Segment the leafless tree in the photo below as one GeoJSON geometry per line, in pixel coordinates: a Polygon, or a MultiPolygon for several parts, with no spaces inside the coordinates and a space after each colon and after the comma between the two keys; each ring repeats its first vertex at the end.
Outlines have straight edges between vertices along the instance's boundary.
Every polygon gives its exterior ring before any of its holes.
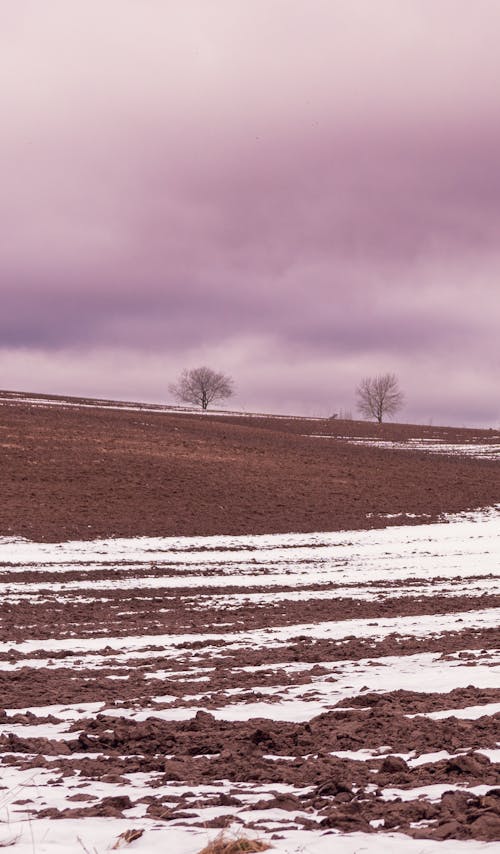
{"type": "Polygon", "coordinates": [[[177,381],[169,386],[169,391],[177,400],[194,405],[206,410],[211,403],[229,398],[234,394],[233,380],[228,376],[204,366],[189,370],[184,370],[177,381]]]}
{"type": "Polygon", "coordinates": [[[397,376],[392,372],[371,377],[363,378],[356,390],[357,406],[360,413],[368,418],[375,418],[380,424],[384,417],[395,414],[402,406],[404,402],[404,395],[400,388],[397,376]]]}

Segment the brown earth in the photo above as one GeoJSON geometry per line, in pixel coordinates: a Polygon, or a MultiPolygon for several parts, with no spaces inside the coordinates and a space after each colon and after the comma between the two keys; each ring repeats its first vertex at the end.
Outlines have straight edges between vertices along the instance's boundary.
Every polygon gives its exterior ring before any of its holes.
{"type": "MultiPolygon", "coordinates": [[[[42,817],[124,816],[136,804],[156,823],[194,823],[223,828],[234,822],[266,832],[265,820],[246,817],[245,785],[264,786],[266,794],[251,808],[284,813],[280,829],[303,827],[319,833],[399,831],[418,838],[496,840],[500,838],[500,767],[483,753],[499,744],[500,718],[488,705],[499,701],[500,689],[474,687],[476,665],[493,666],[500,640],[498,628],[463,628],[458,614],[496,606],[498,595],[465,596],[454,589],[454,579],[433,593],[430,578],[392,581],[391,589],[370,599],[337,597],[337,584],[310,584],[303,590],[329,592],[329,598],[234,604],[222,602],[225,594],[243,592],[235,572],[233,588],[200,586],[158,590],[147,579],[192,574],[193,568],[152,565],[144,570],[122,561],[91,570],[77,562],[59,572],[52,567],[0,564],[1,584],[37,584],[5,599],[0,610],[0,642],[38,641],[25,652],[4,647],[0,658],[0,722],[1,767],[51,771],[49,786],[63,787],[67,778],[76,784],[65,809],[31,804],[22,796],[10,804],[11,813],[42,817]],[[383,656],[407,656],[427,652],[470,669],[470,685],[445,692],[369,690],[366,686],[307,722],[291,723],[262,718],[231,722],[216,719],[217,711],[234,703],[274,702],[265,688],[307,686],[303,698],[314,698],[315,680],[335,682],[344,661],[367,660],[370,668],[383,656]],[[387,617],[457,613],[456,630],[430,632],[420,637],[395,633],[383,638],[346,635],[338,641],[299,635],[300,623],[363,618],[374,626],[387,617]],[[63,723],[42,708],[38,717],[28,707],[102,702],[100,712],[87,713],[55,738],[29,736],[30,726],[63,723]],[[217,635],[229,627],[238,631],[297,624],[297,631],[281,646],[232,646],[217,635]],[[149,774],[155,795],[98,797],[93,791],[96,780],[121,786],[134,773],[149,774]],[[409,790],[435,784],[461,788],[434,799],[382,795],[385,789],[409,790]],[[451,716],[436,720],[424,716],[432,711],[461,709],[485,705],[485,714],[474,720],[451,716]],[[71,638],[99,638],[98,662],[71,648],[71,638]],[[118,638],[152,635],[146,657],[120,646],[118,638]],[[434,758],[414,767],[395,753],[422,755],[445,750],[451,758],[434,758]],[[191,719],[168,722],[155,716],[172,707],[189,707],[191,719]],[[229,780],[229,791],[200,795],[189,788],[229,780]],[[66,649],[51,651],[43,648],[45,638],[69,639],[66,649]],[[360,761],[331,754],[364,749],[374,754],[360,761]],[[199,812],[210,805],[228,809],[207,823],[199,812]],[[176,655],[168,654],[154,635],[171,635],[176,655]],[[174,640],[182,632],[213,636],[213,640],[174,640]],[[127,719],[126,710],[147,711],[146,721],[127,719]],[[466,789],[478,784],[490,788],[480,797],[466,789]],[[163,793],[170,783],[185,787],[181,794],[163,793]],[[59,582],[83,581],[81,588],[64,589],[59,582]],[[278,793],[282,784],[296,788],[300,795],[278,793]],[[110,582],[102,590],[93,586],[95,580],[110,582]],[[294,669],[287,665],[301,662],[312,666],[294,669]],[[220,595],[219,607],[209,600],[220,595]]],[[[490,431],[299,419],[200,415],[84,407],[92,401],[10,402],[0,397],[0,445],[2,449],[0,534],[50,541],[107,536],[222,534],[353,529],[435,520],[443,513],[488,506],[500,501],[499,462],[350,445],[343,436],[372,436],[403,441],[413,438],[443,439],[451,443],[499,441],[490,431]],[[310,438],[311,432],[334,436],[330,441],[310,438]],[[390,513],[417,514],[388,519],[390,513]]],[[[289,589],[285,576],[274,592],[289,589]]],[[[255,582],[252,592],[269,591],[255,582]]]]}
{"type": "MultiPolygon", "coordinates": [[[[495,840],[500,837],[500,776],[500,765],[491,761],[479,751],[498,734],[498,719],[485,717],[473,722],[454,719],[434,721],[421,717],[409,719],[391,708],[390,696],[380,709],[325,713],[304,724],[277,723],[264,719],[230,723],[218,721],[208,712],[198,712],[191,721],[170,723],[152,718],[140,723],[101,715],[73,726],[78,736],[58,741],[14,736],[0,737],[0,749],[7,754],[3,761],[25,770],[45,768],[55,773],[54,783],[78,774],[81,788],[91,787],[92,781],[125,783],[129,774],[150,772],[156,774],[155,787],[182,781],[190,787],[225,780],[235,783],[234,790],[216,797],[195,795],[188,790],[180,796],[147,796],[134,802],[127,796],[107,797],[90,806],[41,809],[37,817],[64,818],[91,816],[118,817],[136,804],[147,804],[147,815],[166,822],[195,818],[201,807],[218,805],[242,807],[237,783],[243,780],[268,787],[269,795],[250,807],[254,810],[278,809],[290,812],[290,824],[317,830],[330,827],[346,831],[374,832],[370,821],[381,820],[384,830],[397,829],[418,838],[495,840]],[[389,742],[395,752],[447,750],[452,754],[466,742],[470,747],[465,754],[411,768],[404,759],[381,750],[381,755],[364,761],[340,758],[330,752],[337,750],[358,750],[360,745],[374,749],[389,742]],[[467,791],[446,791],[438,801],[385,799],[381,791],[389,786],[402,790],[434,784],[438,780],[446,785],[484,785],[493,787],[479,797],[467,791]],[[306,790],[301,796],[278,794],[272,787],[283,784],[306,790]],[[89,759],[80,757],[88,750],[89,759]]],[[[90,794],[80,793],[71,799],[86,802],[99,800],[90,794]]],[[[255,828],[240,809],[236,820],[255,828]]],[[[233,813],[228,811],[226,825],[235,820],[233,813]]]]}
{"type": "MultiPolygon", "coordinates": [[[[134,658],[133,652],[126,661],[116,662],[116,649],[106,646],[97,652],[104,660],[99,666],[86,667],[81,655],[67,650],[50,653],[51,667],[30,667],[24,664],[24,656],[16,651],[0,653],[0,698],[6,708],[13,709],[73,702],[106,702],[112,707],[139,701],[142,707],[162,709],[172,704],[157,701],[158,696],[176,697],[175,706],[192,706],[192,700],[184,698],[202,691],[199,701],[206,709],[257,698],[256,687],[308,684],[320,675],[335,682],[335,669],[327,669],[319,663],[367,658],[376,663],[378,658],[394,655],[412,655],[425,652],[441,653],[442,657],[452,656],[460,664],[470,660],[472,682],[474,675],[474,664],[490,657],[485,647],[494,648],[500,645],[500,629],[467,630],[417,638],[391,634],[382,640],[345,638],[342,642],[296,638],[283,647],[272,648],[261,650],[239,648],[232,650],[223,642],[212,642],[208,650],[200,650],[195,643],[178,643],[176,658],[150,654],[146,660],[134,658]],[[197,653],[197,668],[207,668],[209,678],[203,685],[186,677],[194,651],[197,653]],[[301,662],[315,665],[298,673],[289,673],[282,665],[286,662],[301,662]],[[1,671],[3,661],[18,665],[16,670],[1,671]],[[156,673],[164,668],[169,672],[168,678],[158,677],[156,673]],[[243,667],[261,667],[257,673],[245,672],[243,667]],[[236,687],[244,692],[230,696],[227,691],[236,687]]],[[[406,714],[500,702],[500,689],[477,689],[471,685],[464,689],[434,695],[403,691],[380,694],[361,693],[342,705],[368,707],[387,702],[406,714]]],[[[46,650],[27,654],[27,660],[50,657],[46,650]]],[[[135,623],[136,634],[141,634],[140,624],[135,623]]]]}
{"type": "MultiPolygon", "coordinates": [[[[222,609],[197,603],[191,587],[189,598],[182,600],[183,590],[176,590],[176,597],[168,603],[163,596],[145,587],[137,591],[127,591],[126,598],[121,591],[105,591],[102,596],[82,607],[81,602],[50,602],[50,619],[44,626],[39,620],[41,605],[32,603],[3,603],[0,616],[0,642],[57,637],[64,633],[69,623],[77,636],[107,637],[112,623],[114,637],[125,637],[136,634],[148,635],[193,632],[227,633],[229,627],[239,631],[328,620],[379,619],[428,614],[442,614],[464,612],[500,607],[500,596],[496,594],[484,594],[476,597],[450,595],[381,597],[378,601],[366,602],[348,598],[335,600],[333,590],[331,599],[310,599],[299,602],[287,601],[256,606],[252,604],[222,609]]],[[[207,593],[201,584],[197,594],[207,593]]]]}
{"type": "Polygon", "coordinates": [[[11,393],[2,393],[0,400],[0,446],[2,450],[0,536],[21,536],[44,542],[110,536],[243,534],[353,529],[432,520],[445,513],[487,506],[500,502],[499,466],[497,462],[351,445],[341,436],[375,436],[385,439],[438,438],[451,442],[492,442],[495,434],[487,431],[348,421],[196,414],[86,407],[62,400],[56,407],[40,396],[36,403],[7,401],[11,393]],[[310,438],[311,432],[335,436],[331,441],[310,438]],[[383,516],[398,513],[417,515],[389,520],[383,516]]]}

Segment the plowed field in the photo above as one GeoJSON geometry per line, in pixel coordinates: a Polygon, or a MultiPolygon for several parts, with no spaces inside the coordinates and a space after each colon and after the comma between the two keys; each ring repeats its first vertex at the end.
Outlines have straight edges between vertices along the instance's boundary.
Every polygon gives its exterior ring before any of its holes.
{"type": "Polygon", "coordinates": [[[277,419],[251,419],[86,407],[27,401],[0,404],[4,454],[0,540],[0,842],[20,852],[104,852],[130,830],[130,851],[196,853],[220,832],[262,839],[279,852],[404,852],[493,852],[500,837],[500,490],[496,435],[388,425],[374,439],[403,445],[372,448],[374,425],[277,419]],[[457,453],[453,446],[488,446],[488,454],[457,453]],[[432,450],[413,449],[411,439],[447,446],[432,450]]]}

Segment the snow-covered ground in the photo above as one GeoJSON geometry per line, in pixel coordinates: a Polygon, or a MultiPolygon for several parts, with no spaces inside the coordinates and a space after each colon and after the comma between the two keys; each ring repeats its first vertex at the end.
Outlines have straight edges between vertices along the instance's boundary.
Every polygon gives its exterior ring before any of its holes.
{"type": "Polygon", "coordinates": [[[58,543],[35,543],[19,538],[0,538],[0,568],[5,565],[11,571],[24,569],[65,573],[80,568],[88,571],[105,568],[134,570],[160,566],[165,569],[196,572],[191,582],[189,576],[182,576],[182,584],[206,582],[216,568],[217,576],[229,576],[229,584],[245,585],[245,574],[258,579],[261,585],[266,577],[283,579],[310,584],[319,581],[341,583],[364,583],[383,580],[391,582],[429,575],[432,579],[490,574],[497,577],[500,561],[498,542],[500,534],[500,505],[485,510],[445,517],[442,522],[367,530],[327,533],[197,537],[148,537],[107,539],[58,543]]]}
{"type": "MultiPolygon", "coordinates": [[[[145,668],[145,681],[162,680],[166,690],[142,708],[139,698],[116,705],[105,700],[7,708],[7,717],[0,720],[0,733],[12,737],[63,739],[72,725],[75,739],[81,721],[101,713],[126,720],[186,720],[200,710],[209,710],[216,720],[245,721],[258,716],[274,721],[303,722],[365,693],[385,693],[400,689],[438,695],[462,688],[493,689],[500,687],[500,651],[462,648],[459,653],[424,652],[333,660],[295,661],[289,647],[299,639],[344,644],[351,638],[379,642],[390,637],[439,639],[450,633],[499,627],[499,609],[479,606],[475,609],[394,617],[385,616],[297,622],[254,628],[219,625],[217,630],[114,636],[111,627],[101,627],[92,635],[72,633],[70,625],[53,638],[33,637],[0,643],[0,672],[36,675],[38,669],[107,672],[106,679],[127,679],[128,664],[145,668]],[[240,667],[228,663],[227,673],[252,679],[250,687],[213,691],[210,684],[215,664],[238,650],[263,652],[262,663],[240,667]],[[181,698],[167,690],[184,679],[200,684],[181,698]],[[279,662],[265,662],[265,650],[282,651],[279,662]],[[22,722],[14,718],[20,710],[36,715],[22,722]],[[63,659],[50,657],[62,652],[69,654],[63,659]],[[39,720],[53,714],[55,722],[39,720]]],[[[224,611],[242,606],[266,607],[273,603],[352,598],[366,604],[397,597],[467,596],[471,599],[500,592],[500,505],[496,508],[450,517],[440,523],[353,532],[205,538],[142,538],[47,544],[5,538],[0,541],[0,595],[4,603],[31,602],[41,609],[53,602],[79,602],[83,610],[108,590],[123,591],[125,607],[133,591],[143,590],[143,595],[199,597],[192,610],[208,607],[224,611]],[[19,574],[34,572],[41,579],[26,581],[19,574]],[[86,578],[66,577],[70,573],[87,572],[86,578]],[[316,583],[320,590],[301,589],[316,583]]],[[[6,761],[6,754],[0,756],[0,845],[10,843],[17,854],[50,854],[80,852],[100,854],[114,845],[120,834],[134,826],[145,832],[127,848],[145,854],[167,848],[175,854],[197,854],[219,830],[156,821],[138,805],[127,811],[127,819],[87,817],[57,820],[30,818],[30,811],[43,807],[68,807],[68,798],[83,790],[98,798],[127,794],[133,799],[148,795],[192,793],[192,802],[238,788],[245,818],[263,822],[261,833],[280,832],[270,843],[280,854],[479,854],[499,851],[497,843],[415,840],[398,833],[363,834],[287,829],[295,822],[282,810],[251,810],[252,804],[269,794],[270,787],[242,781],[200,787],[158,782],[153,775],[129,774],[125,782],[85,781],[80,775],[54,777],[54,771],[41,767],[24,770],[6,761]]],[[[500,702],[444,706],[418,713],[437,721],[453,717],[466,722],[499,713],[500,702]]],[[[434,799],[457,785],[438,783],[418,788],[385,787],[382,798],[434,799]]],[[[452,757],[449,751],[401,754],[411,768],[452,757]]],[[[381,747],[366,745],[358,750],[335,751],[339,758],[368,761],[381,754],[381,747]]],[[[228,812],[226,808],[204,805],[196,816],[207,821],[228,812]]],[[[491,744],[481,752],[493,762],[499,761],[499,743],[491,744]]],[[[461,787],[483,795],[490,786],[468,786],[466,780],[461,787]]],[[[273,791],[297,795],[297,790],[273,784],[273,791]]]]}
{"type": "MultiPolygon", "coordinates": [[[[103,854],[113,848],[146,854],[155,854],[166,849],[173,854],[198,854],[221,831],[196,829],[189,830],[170,825],[161,827],[157,823],[140,819],[113,819],[94,818],[78,820],[65,819],[57,821],[44,820],[40,822],[5,824],[4,844],[11,845],[16,854],[82,854],[103,854]],[[120,842],[119,837],[132,827],[145,830],[144,835],[130,845],[120,842]]],[[[398,833],[371,836],[361,833],[344,834],[326,831],[316,835],[306,831],[280,831],[278,837],[271,841],[270,854],[368,854],[498,854],[498,842],[463,841],[453,840],[438,842],[420,839],[416,840],[398,833]]],[[[263,835],[253,832],[244,835],[262,840],[263,835]]],[[[241,831],[236,825],[232,832],[236,839],[241,831]]]]}
{"type": "Polygon", "coordinates": [[[454,456],[470,457],[488,460],[500,460],[500,433],[492,433],[490,442],[449,443],[441,439],[432,440],[420,438],[411,438],[405,441],[399,441],[383,440],[376,436],[370,437],[335,436],[320,434],[309,434],[311,438],[327,439],[336,440],[340,439],[348,441],[352,444],[363,445],[391,450],[422,451],[434,454],[444,454],[454,456]]]}

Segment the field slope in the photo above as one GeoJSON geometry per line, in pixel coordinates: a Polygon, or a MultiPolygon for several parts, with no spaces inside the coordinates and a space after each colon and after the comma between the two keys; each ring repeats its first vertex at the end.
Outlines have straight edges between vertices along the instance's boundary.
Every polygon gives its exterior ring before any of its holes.
{"type": "Polygon", "coordinates": [[[438,428],[216,414],[206,416],[145,406],[5,395],[0,403],[3,493],[0,511],[0,846],[11,844],[16,854],[101,853],[117,846],[146,854],[161,850],[196,854],[221,831],[260,838],[281,854],[438,854],[493,854],[500,839],[500,519],[499,436],[495,433],[438,428]]]}
{"type": "Polygon", "coordinates": [[[353,529],[438,518],[440,514],[493,505],[500,500],[499,461],[472,456],[430,453],[417,449],[430,440],[443,446],[443,451],[457,444],[475,449],[488,446],[498,453],[500,438],[497,432],[332,420],[189,414],[132,404],[128,407],[87,400],[31,397],[4,392],[0,397],[0,425],[1,471],[0,536],[22,536],[37,540],[90,539],[107,536],[146,536],[248,534],[353,529]],[[376,446],[378,442],[403,442],[404,450],[376,446]],[[375,441],[375,446],[362,444],[359,439],[375,441]]]}

